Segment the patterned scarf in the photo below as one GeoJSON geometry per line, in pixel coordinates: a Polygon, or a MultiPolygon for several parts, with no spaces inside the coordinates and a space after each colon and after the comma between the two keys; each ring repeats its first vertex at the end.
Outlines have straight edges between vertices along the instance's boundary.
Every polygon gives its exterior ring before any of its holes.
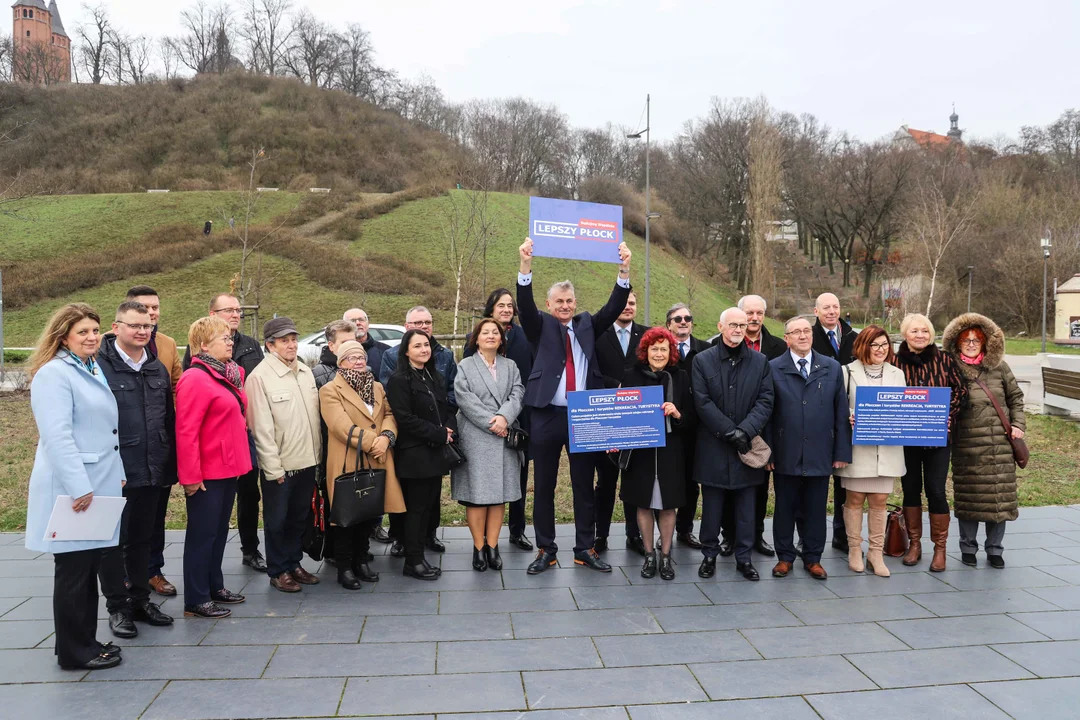
{"type": "Polygon", "coordinates": [[[238,390],[242,390],[242,383],[240,369],[239,365],[231,359],[226,362],[220,361],[206,353],[200,353],[195,356],[205,364],[219,373],[238,390]]]}
{"type": "Polygon", "coordinates": [[[958,356],[961,361],[967,365],[976,366],[980,365],[983,361],[985,357],[985,352],[980,352],[975,358],[971,358],[961,353],[958,356]]]}
{"type": "Polygon", "coordinates": [[[374,404],[374,378],[370,370],[359,370],[355,368],[346,369],[339,367],[337,372],[359,396],[364,403],[370,406],[374,404]]]}

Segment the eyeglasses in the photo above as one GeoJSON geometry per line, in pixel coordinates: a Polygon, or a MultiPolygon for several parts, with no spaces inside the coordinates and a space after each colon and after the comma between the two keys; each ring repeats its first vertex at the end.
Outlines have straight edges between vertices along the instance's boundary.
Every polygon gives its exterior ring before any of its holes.
{"type": "Polygon", "coordinates": [[[967,338],[959,341],[960,344],[966,346],[971,346],[973,347],[981,345],[981,341],[977,338],[967,338]]]}
{"type": "Polygon", "coordinates": [[[354,364],[366,361],[366,357],[361,355],[352,355],[344,358],[339,362],[343,363],[354,364]]]}
{"type": "Polygon", "coordinates": [[[885,350],[889,349],[890,345],[887,341],[884,343],[874,343],[870,345],[870,348],[874,350],[885,350]]]}
{"type": "Polygon", "coordinates": [[[727,327],[733,330],[744,330],[748,327],[748,323],[727,323],[727,327]]]}
{"type": "Polygon", "coordinates": [[[679,323],[689,323],[693,322],[693,315],[686,315],[684,316],[673,316],[671,319],[672,322],[679,323]]]}
{"type": "Polygon", "coordinates": [[[354,318],[344,318],[348,321],[356,325],[369,322],[367,317],[356,317],[354,318]]]}
{"type": "Polygon", "coordinates": [[[797,330],[785,332],[785,335],[802,336],[807,336],[812,334],[812,328],[806,328],[797,330]]]}
{"type": "Polygon", "coordinates": [[[155,325],[151,324],[135,324],[129,323],[122,321],[117,321],[116,320],[117,324],[121,324],[126,326],[136,331],[152,331],[155,325]]]}
{"type": "Polygon", "coordinates": [[[408,321],[405,325],[420,327],[428,327],[433,326],[433,320],[427,320],[425,321],[408,321]]]}
{"type": "Polygon", "coordinates": [[[216,314],[239,315],[243,313],[240,307],[232,307],[230,308],[221,308],[210,311],[216,314]]]}
{"type": "Polygon", "coordinates": [[[213,340],[220,340],[229,345],[234,344],[234,340],[232,336],[228,335],[229,336],[220,336],[213,340]]]}

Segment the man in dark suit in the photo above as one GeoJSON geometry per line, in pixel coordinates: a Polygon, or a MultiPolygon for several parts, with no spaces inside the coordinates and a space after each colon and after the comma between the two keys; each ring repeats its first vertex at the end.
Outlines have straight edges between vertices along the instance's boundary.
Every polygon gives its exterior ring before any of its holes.
{"type": "MultiPolygon", "coordinates": [[[[634,322],[637,308],[636,295],[631,291],[625,307],[613,326],[600,335],[596,344],[596,354],[605,387],[613,388],[621,386],[625,370],[637,363],[637,350],[639,342],[647,327],[634,322]]],[[[596,517],[596,536],[594,547],[598,553],[608,548],[608,537],[615,501],[619,470],[611,458],[616,456],[600,456],[597,463],[597,474],[594,498],[596,517]]],[[[644,555],[645,548],[637,522],[636,507],[624,503],[626,542],[626,547],[644,555]]]]}
{"type": "Polygon", "coordinates": [[[852,460],[851,433],[847,398],[840,364],[834,360],[812,351],[812,329],[808,320],[798,316],[788,321],[784,330],[789,352],[770,362],[774,388],[773,412],[765,437],[773,452],[766,469],[773,470],[776,500],[773,524],[774,540],[779,561],[773,569],[774,577],[787,577],[797,554],[793,540],[796,513],[800,511],[804,519],[803,550],[802,557],[805,568],[814,579],[825,580],[828,575],[820,563],[826,536],[826,514],[829,480],[832,471],[846,466],[852,460]]]}
{"type": "MultiPolygon", "coordinates": [[[[676,345],[674,349],[679,355],[678,367],[683,370],[692,381],[692,365],[695,355],[710,348],[710,343],[698,339],[692,335],[694,325],[693,316],[688,306],[683,303],[677,303],[667,311],[665,325],[676,339],[676,345]]],[[[676,539],[680,544],[699,550],[703,545],[693,532],[700,490],[699,484],[694,480],[693,471],[688,472],[686,491],[687,503],[678,509],[676,519],[676,539]]],[[[685,441],[687,468],[693,468],[695,462],[696,438],[685,441]]]]}
{"type": "MultiPolygon", "coordinates": [[[[556,564],[554,497],[560,456],[564,446],[568,448],[567,394],[576,390],[601,389],[605,385],[596,354],[597,339],[612,326],[625,307],[630,294],[629,271],[631,253],[624,243],[619,246],[620,264],[617,282],[605,306],[594,316],[587,312],[577,313],[574,286],[568,281],[557,283],[548,290],[546,301],[547,313],[538,310],[533,295],[531,263],[534,243],[527,237],[519,249],[520,260],[517,295],[521,326],[534,349],[533,368],[525,391],[524,404],[532,409],[530,447],[534,460],[534,524],[538,554],[527,570],[529,574],[537,574],[556,564]]],[[[593,477],[598,458],[596,453],[577,453],[569,455],[576,530],[574,562],[602,572],[611,572],[611,566],[601,560],[594,549],[595,521],[593,477]]]]}
{"type": "MultiPolygon", "coordinates": [[[[836,295],[831,293],[823,293],[817,297],[814,311],[817,319],[813,327],[813,352],[834,359],[842,366],[849,364],[854,360],[852,349],[857,333],[841,317],[840,303],[836,295]]],[[[838,476],[833,476],[833,497],[834,509],[832,546],[845,553],[849,552],[843,512],[843,505],[846,499],[846,493],[838,476]]]]}

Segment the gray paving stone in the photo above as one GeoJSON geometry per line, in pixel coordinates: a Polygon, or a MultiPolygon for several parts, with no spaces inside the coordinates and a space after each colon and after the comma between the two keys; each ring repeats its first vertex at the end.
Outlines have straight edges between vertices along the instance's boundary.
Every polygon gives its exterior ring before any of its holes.
{"type": "Polygon", "coordinates": [[[763,699],[698,703],[642,706],[628,708],[632,720],[773,720],[780,718],[787,720],[819,720],[819,717],[802,698],[769,698],[763,699]]]}
{"type": "Polygon", "coordinates": [[[878,720],[908,720],[922,717],[937,720],[987,720],[1008,719],[1007,715],[969,687],[961,685],[818,695],[806,697],[808,701],[824,720],[864,720],[869,717],[878,720]]]}
{"type": "MultiPolygon", "coordinates": [[[[1049,566],[1041,569],[1051,575],[1073,585],[1080,585],[1080,565],[1069,565],[1067,566],[1049,566]]],[[[1061,548],[1054,551],[1060,554],[1061,548]]]]}
{"type": "Polygon", "coordinates": [[[721,700],[769,697],[815,693],[877,689],[876,685],[840,656],[816,658],[811,664],[800,658],[727,662],[690,665],[691,670],[712,700],[721,700]]]}
{"type": "MultiPolygon", "coordinates": [[[[31,599],[28,597],[13,597],[11,598],[0,598],[0,622],[4,619],[4,615],[31,599]]],[[[48,601],[51,607],[51,597],[48,601]]]]}
{"type": "Polygon", "coordinates": [[[321,618],[298,617],[294,618],[228,618],[219,620],[200,645],[276,645],[322,643],[357,643],[364,618],[350,618],[344,622],[339,618],[321,618]]]}
{"type": "Polygon", "coordinates": [[[591,610],[568,612],[529,612],[512,614],[514,637],[520,638],[571,637],[613,635],[624,635],[663,632],[648,609],[619,608],[606,610],[591,610]]]}
{"type": "Polygon", "coordinates": [[[996,651],[1040,677],[1057,677],[1080,676],[1080,641],[1071,641],[1005,644],[992,646],[996,651]]]}
{"type": "Polygon", "coordinates": [[[1067,531],[1057,531],[1054,533],[1066,539],[1078,542],[1080,542],[1080,529],[1075,529],[1067,531]]]}
{"type": "MultiPolygon", "coordinates": [[[[435,581],[423,581],[401,575],[400,564],[396,572],[381,572],[379,582],[374,584],[374,593],[393,592],[420,592],[466,590],[502,590],[503,586],[501,574],[491,570],[481,573],[473,571],[445,572],[435,581]]],[[[525,574],[524,570],[518,571],[514,570],[507,572],[525,574]]]]}
{"type": "MultiPolygon", "coordinates": [[[[276,617],[280,618],[293,617],[298,614],[302,599],[296,595],[289,595],[282,593],[253,595],[248,597],[244,603],[228,606],[232,613],[231,618],[258,618],[262,617],[271,618],[276,617]]],[[[170,602],[169,606],[171,610],[182,613],[182,602],[170,602]]]]}
{"type": "Polygon", "coordinates": [[[758,652],[736,631],[707,631],[705,632],[652,635],[599,637],[592,639],[606,667],[621,667],[718,662],[733,660],[760,659],[758,652]]]}
{"type": "Polygon", "coordinates": [[[934,613],[930,612],[906,597],[895,595],[886,595],[839,599],[790,602],[783,603],[786,608],[807,625],[824,625],[904,619],[933,617],[934,613]]]}
{"type": "Polygon", "coordinates": [[[994,683],[982,683],[972,686],[974,689],[1017,720],[1074,720],[1077,716],[1077,698],[1080,698],[1080,678],[1060,678],[994,683]]]}
{"type": "Polygon", "coordinates": [[[124,647],[123,664],[106,672],[90,672],[85,681],[144,680],[171,680],[175,679],[194,680],[255,679],[261,676],[274,652],[274,648],[270,646],[248,647],[124,647]]]}
{"type": "Polygon", "coordinates": [[[554,588],[561,587],[566,588],[630,584],[626,576],[618,568],[609,573],[600,573],[587,568],[569,567],[551,568],[539,575],[530,576],[523,570],[503,571],[503,585],[507,589],[554,588]]]}
{"type": "Polygon", "coordinates": [[[916,593],[947,592],[955,589],[928,573],[900,573],[884,579],[873,575],[831,578],[825,583],[832,592],[841,597],[860,597],[880,595],[898,595],[916,593]]]}
{"type": "Polygon", "coordinates": [[[396,675],[426,675],[435,673],[436,643],[419,643],[304,645],[280,646],[274,654],[273,658],[263,677],[267,678],[280,677],[334,677],[396,675]]]}
{"type": "MultiPolygon", "coordinates": [[[[123,647],[134,646],[197,646],[213,628],[217,621],[201,619],[184,619],[181,611],[175,619],[173,626],[155,627],[139,624],[139,634],[136,638],[124,639],[121,643],[123,647]]],[[[109,629],[107,620],[99,620],[97,630],[97,638],[103,642],[114,639],[109,629]]]]}
{"type": "Polygon", "coordinates": [[[725,630],[767,627],[794,626],[803,624],[798,619],[779,603],[761,603],[744,605],[665,608],[657,608],[653,614],[666,633],[714,630],[725,630]]]}
{"type": "Polygon", "coordinates": [[[299,610],[299,616],[366,616],[393,615],[437,614],[439,606],[439,596],[438,592],[355,593],[342,590],[340,594],[315,596],[304,598],[299,610]]]}
{"type": "Polygon", "coordinates": [[[540,611],[564,611],[578,609],[569,588],[536,588],[534,589],[491,591],[469,591],[449,592],[441,594],[437,611],[442,615],[540,611]]]}
{"type": "Polygon", "coordinates": [[[917,649],[938,648],[1013,642],[1043,641],[1046,637],[1006,615],[980,615],[934,619],[892,621],[880,623],[883,627],[912,648],[917,649]]]}
{"type": "MultiPolygon", "coordinates": [[[[956,616],[1026,612],[1054,611],[1057,607],[1023,590],[1015,589],[1000,590],[968,591],[949,593],[937,593],[910,595],[910,599],[939,616],[956,616]]],[[[881,618],[885,619],[902,619],[900,618],[881,618]]]]}
{"type": "Polygon", "coordinates": [[[568,708],[674,702],[690,702],[707,699],[699,684],[685,666],[663,666],[649,669],[645,675],[640,668],[628,668],[539,672],[522,673],[530,709],[568,708]]]}
{"type": "Polygon", "coordinates": [[[838,596],[828,588],[826,583],[810,579],[793,579],[783,582],[737,582],[703,583],[698,586],[715,605],[772,602],[796,600],[834,599],[838,596]]]}
{"type": "Polygon", "coordinates": [[[1056,517],[1025,517],[1026,508],[1021,511],[1021,517],[1007,524],[1006,538],[1012,533],[1051,532],[1069,532],[1080,531],[1080,523],[1056,517]]]}
{"type": "Polygon", "coordinates": [[[16,582],[0,583],[0,598],[23,598],[32,596],[51,597],[53,593],[54,579],[51,573],[48,577],[29,577],[16,582]]]}
{"type": "Polygon", "coordinates": [[[26,649],[0,650],[0,684],[36,683],[51,682],[77,682],[87,675],[87,671],[65,671],[59,667],[56,656],[52,648],[46,649],[26,649]]]}
{"type": "MultiPolygon", "coordinates": [[[[154,699],[166,683],[159,681],[95,683],[60,683],[13,685],[0,686],[0,705],[3,709],[5,717],[21,720],[100,720],[105,717],[114,720],[135,720],[154,699]]],[[[106,673],[111,671],[105,670],[96,672],[106,673]]]]}
{"type": "Polygon", "coordinates": [[[17,544],[22,545],[25,539],[25,535],[22,533],[2,533],[0,536],[0,545],[6,545],[17,544]]]}
{"type": "Polygon", "coordinates": [[[1028,671],[985,646],[915,650],[846,655],[847,659],[881,688],[892,688],[1022,679],[1033,677],[1028,671]]]}
{"type": "Polygon", "coordinates": [[[319,716],[335,714],[344,683],[344,679],[274,679],[270,680],[175,681],[169,684],[142,716],[142,720],[215,720],[219,718],[245,719],[252,718],[319,716]]]}
{"type": "Polygon", "coordinates": [[[704,605],[711,604],[709,598],[694,584],[679,584],[666,587],[658,586],[630,586],[574,588],[572,592],[578,606],[581,610],[636,607],[658,607],[704,605]]]}
{"type": "Polygon", "coordinates": [[[4,540],[0,539],[0,561],[17,560],[31,560],[38,559],[43,562],[48,562],[51,568],[53,564],[52,555],[34,550],[28,550],[23,546],[15,544],[9,545],[3,544],[4,540]]]}
{"type": "Polygon", "coordinates": [[[605,708],[582,708],[551,710],[540,710],[523,713],[518,712],[494,713],[487,713],[481,716],[473,714],[439,714],[439,720],[590,720],[628,720],[627,710],[621,707],[607,707],[605,708]]]}
{"type": "Polygon", "coordinates": [[[443,642],[438,644],[438,672],[442,674],[463,673],[486,673],[496,671],[527,671],[599,668],[603,666],[590,637],[514,640],[443,642]]]}
{"type": "MultiPolygon", "coordinates": [[[[34,597],[26,600],[0,618],[0,622],[31,620],[53,621],[53,602],[51,597],[34,597]]],[[[99,596],[97,619],[107,619],[108,615],[104,598],[99,596]]],[[[1,604],[4,599],[0,599],[1,604]]]]}
{"type": "Polygon", "coordinates": [[[1025,549],[1034,548],[1055,549],[1059,548],[1063,549],[1080,547],[1080,542],[1063,536],[1058,533],[1025,533],[1015,534],[1009,531],[1004,542],[1006,554],[1015,549],[1025,549]]]}
{"type": "Polygon", "coordinates": [[[376,714],[455,713],[517,710],[524,710],[526,706],[519,673],[485,673],[474,675],[435,675],[420,677],[385,677],[349,678],[340,705],[339,715],[376,714]]]}
{"type": "Polygon", "coordinates": [[[1080,610],[1080,587],[1074,586],[1064,586],[1066,587],[1046,588],[1028,588],[1028,592],[1064,610],[1080,610]]]}
{"type": "Polygon", "coordinates": [[[908,649],[903,643],[877,625],[868,623],[846,625],[841,633],[833,626],[746,629],[742,633],[764,658],[770,659],[823,656],[862,652],[875,652],[908,649]]]}
{"type": "MultiPolygon", "coordinates": [[[[1076,566],[1076,562],[1059,553],[1041,548],[1016,549],[1006,548],[1003,556],[1009,568],[1055,566],[1076,566]]],[[[957,550],[949,553],[949,564],[960,561],[961,553],[957,550]]],[[[986,567],[988,563],[985,555],[980,552],[977,556],[978,568],[986,567]]]]}
{"type": "Polygon", "coordinates": [[[1007,567],[1001,570],[985,568],[974,571],[966,570],[950,570],[936,574],[937,578],[958,590],[981,590],[1022,588],[1029,589],[1042,587],[1063,586],[1065,582],[1037,568],[1026,567],[1014,568],[1007,567]]]}
{"type": "Polygon", "coordinates": [[[1058,611],[1056,612],[1028,613],[1015,614],[1010,616],[1053,640],[1080,640],[1080,611],[1058,611]]]}
{"type": "Polygon", "coordinates": [[[493,639],[509,639],[513,638],[510,616],[504,613],[472,616],[467,623],[457,616],[445,615],[386,616],[368,618],[361,639],[361,643],[390,642],[420,642],[493,639]]]}
{"type": "Polygon", "coordinates": [[[0,649],[34,648],[52,635],[55,629],[52,621],[24,620],[26,621],[14,621],[0,622],[0,649]]]}

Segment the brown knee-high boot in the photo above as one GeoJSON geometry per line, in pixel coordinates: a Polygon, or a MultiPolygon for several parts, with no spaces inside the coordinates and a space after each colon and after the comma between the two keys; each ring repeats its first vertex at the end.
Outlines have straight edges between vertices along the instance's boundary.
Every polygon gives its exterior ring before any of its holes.
{"type": "Polygon", "coordinates": [[[920,561],[922,553],[921,548],[922,526],[922,507],[908,507],[904,506],[903,511],[909,541],[909,545],[902,561],[905,566],[914,566],[920,561]]]}
{"type": "Polygon", "coordinates": [[[855,572],[860,573],[864,572],[865,568],[862,551],[862,508],[849,507],[846,503],[843,507],[843,513],[849,548],[848,556],[849,568],[855,572]]]}
{"type": "Polygon", "coordinates": [[[950,518],[948,513],[929,514],[931,533],[931,538],[934,543],[934,551],[929,570],[933,572],[943,572],[946,568],[946,549],[950,518]]]}
{"type": "Polygon", "coordinates": [[[883,549],[886,524],[886,516],[887,512],[885,508],[877,508],[871,507],[868,513],[869,547],[865,563],[870,566],[875,575],[888,578],[891,574],[883,559],[883,549]]]}

